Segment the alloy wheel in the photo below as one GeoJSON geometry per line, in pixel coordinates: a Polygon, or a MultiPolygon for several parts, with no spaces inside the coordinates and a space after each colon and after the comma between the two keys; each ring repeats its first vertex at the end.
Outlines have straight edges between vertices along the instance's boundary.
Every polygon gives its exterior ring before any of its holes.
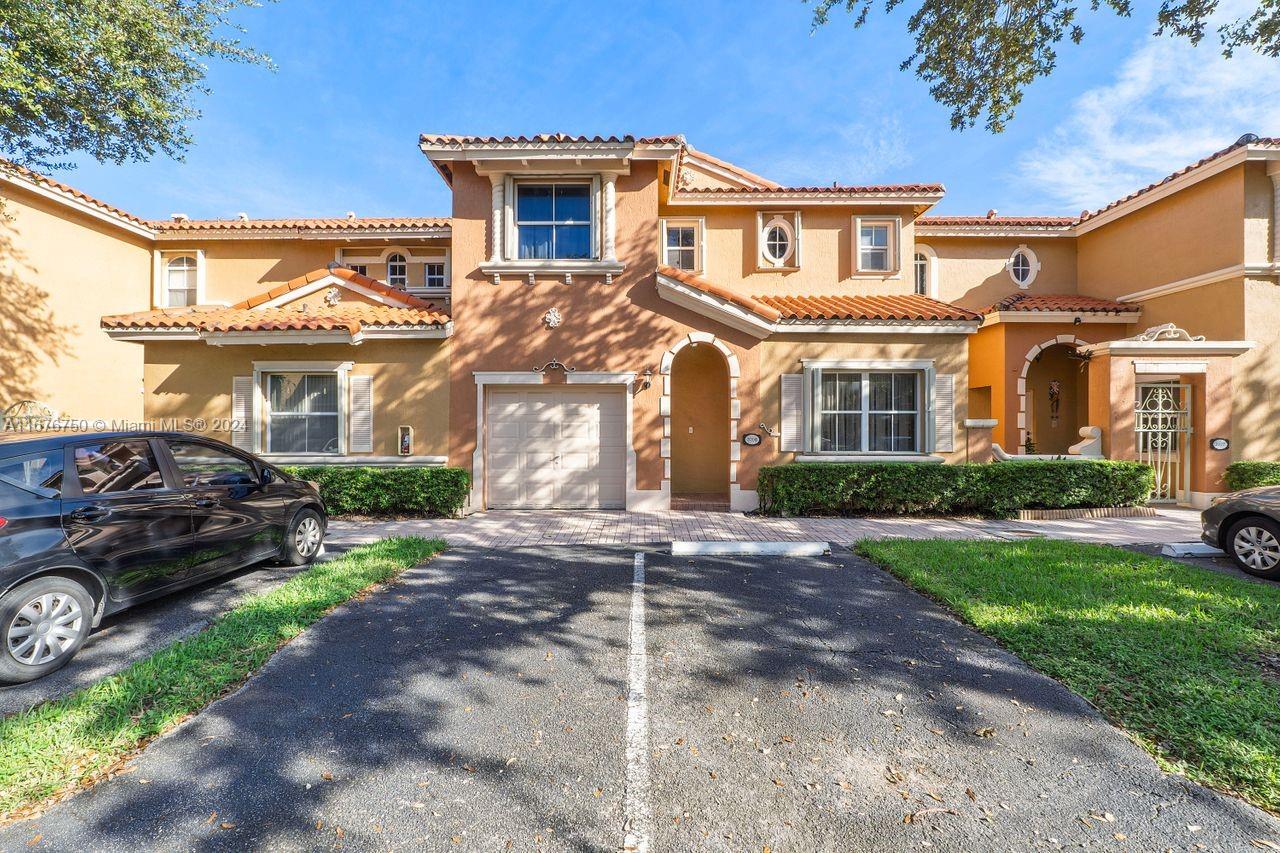
{"type": "Polygon", "coordinates": [[[1232,543],[1235,553],[1247,566],[1257,571],[1269,571],[1280,564],[1280,541],[1267,529],[1257,526],[1246,526],[1238,530],[1232,543]]]}
{"type": "Polygon", "coordinates": [[[84,614],[78,601],[68,593],[44,593],[25,604],[11,621],[6,633],[6,646],[10,655],[21,664],[35,666],[46,664],[60,657],[76,645],[83,626],[84,614]]]}
{"type": "Polygon", "coordinates": [[[319,521],[314,517],[309,515],[300,520],[294,535],[295,547],[299,555],[305,558],[311,557],[318,551],[322,537],[322,531],[319,521]]]}

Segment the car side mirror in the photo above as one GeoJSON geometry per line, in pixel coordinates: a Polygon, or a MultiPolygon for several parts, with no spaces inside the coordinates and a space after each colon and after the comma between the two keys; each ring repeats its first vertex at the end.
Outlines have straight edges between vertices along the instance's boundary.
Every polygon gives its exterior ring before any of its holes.
{"type": "Polygon", "coordinates": [[[260,482],[261,486],[267,486],[276,480],[276,477],[273,471],[269,468],[264,468],[261,473],[260,482]]]}

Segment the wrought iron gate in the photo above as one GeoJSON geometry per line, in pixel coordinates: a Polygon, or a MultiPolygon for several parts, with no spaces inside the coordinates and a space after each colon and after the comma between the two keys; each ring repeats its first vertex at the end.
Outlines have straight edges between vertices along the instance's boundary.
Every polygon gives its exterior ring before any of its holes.
{"type": "Polygon", "coordinates": [[[1155,473],[1155,487],[1152,497],[1153,502],[1187,502],[1190,497],[1190,474],[1189,455],[1191,435],[1190,385],[1167,383],[1138,384],[1135,414],[1136,440],[1138,459],[1152,466],[1155,473]]]}

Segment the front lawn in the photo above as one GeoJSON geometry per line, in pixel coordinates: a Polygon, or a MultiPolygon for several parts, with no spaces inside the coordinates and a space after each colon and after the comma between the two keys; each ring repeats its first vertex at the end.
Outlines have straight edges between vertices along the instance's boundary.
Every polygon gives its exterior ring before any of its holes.
{"type": "Polygon", "coordinates": [[[0,720],[0,823],[26,814],[43,799],[86,785],[116,770],[148,742],[237,687],[282,646],[337,605],[423,561],[445,547],[441,540],[394,538],[355,548],[334,560],[317,564],[270,591],[253,596],[196,634],[168,646],[103,681],[62,698],[0,720]]]}
{"type": "Polygon", "coordinates": [[[1015,542],[886,540],[861,542],[858,551],[922,592],[952,607],[961,617],[1036,667],[1085,697],[1147,749],[1164,768],[1216,788],[1236,794],[1272,812],[1280,814],[1280,586],[1257,583],[1111,547],[1046,540],[1015,542]]]}

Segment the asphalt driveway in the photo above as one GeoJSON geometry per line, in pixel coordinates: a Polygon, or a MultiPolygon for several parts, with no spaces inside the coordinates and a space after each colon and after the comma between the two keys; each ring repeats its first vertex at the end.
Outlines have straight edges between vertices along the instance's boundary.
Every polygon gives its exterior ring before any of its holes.
{"type": "Polygon", "coordinates": [[[1160,772],[1148,757],[1071,693],[1034,672],[884,573],[845,552],[824,558],[682,558],[622,546],[450,551],[385,589],[336,611],[283,650],[242,689],[151,746],[129,772],[54,807],[41,818],[0,829],[0,849],[190,850],[263,848],[617,850],[629,839],[637,849],[680,850],[975,849],[1007,848],[1250,849],[1254,838],[1280,844],[1280,822],[1242,803],[1160,772]]]}

